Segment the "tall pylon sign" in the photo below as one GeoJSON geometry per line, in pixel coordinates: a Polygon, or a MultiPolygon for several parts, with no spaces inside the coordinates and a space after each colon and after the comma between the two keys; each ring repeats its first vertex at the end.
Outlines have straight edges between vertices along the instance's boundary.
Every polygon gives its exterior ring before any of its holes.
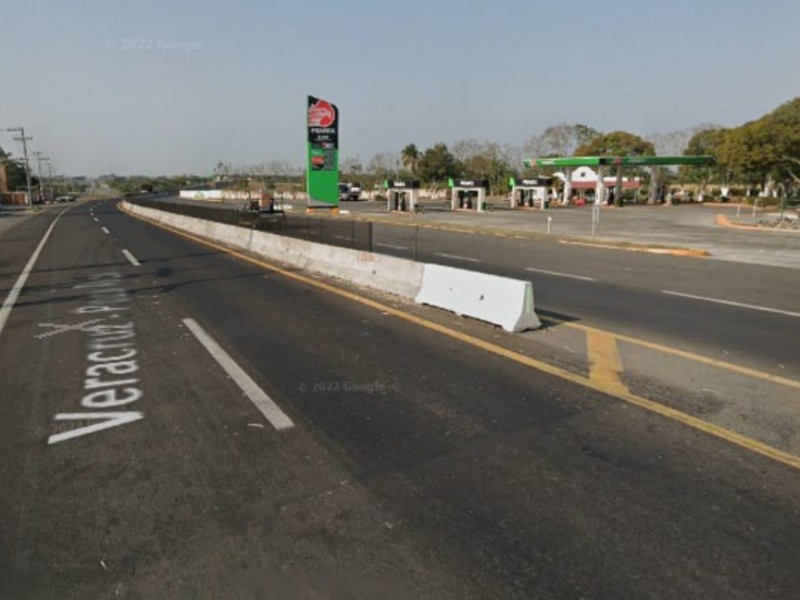
{"type": "Polygon", "coordinates": [[[309,208],[337,208],[339,203],[338,188],[339,184],[338,145],[339,111],[331,102],[308,95],[307,120],[307,140],[308,144],[307,163],[307,191],[309,208]]]}

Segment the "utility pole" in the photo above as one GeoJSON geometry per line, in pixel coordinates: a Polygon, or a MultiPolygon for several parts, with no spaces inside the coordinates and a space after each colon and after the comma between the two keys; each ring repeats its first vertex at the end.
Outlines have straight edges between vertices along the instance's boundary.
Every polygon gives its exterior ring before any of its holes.
{"type": "Polygon", "coordinates": [[[33,200],[32,195],[30,168],[27,149],[27,142],[33,140],[33,137],[26,137],[25,134],[24,127],[16,127],[12,128],[7,128],[7,131],[12,132],[19,132],[21,137],[14,137],[14,141],[21,141],[23,146],[23,153],[25,164],[28,199],[29,204],[32,205],[33,200]]]}
{"type": "Polygon", "coordinates": [[[42,173],[42,162],[46,162],[50,160],[49,157],[44,156],[41,151],[34,152],[37,159],[38,166],[39,182],[39,190],[41,197],[42,202],[46,201],[45,200],[44,179],[42,173]]]}

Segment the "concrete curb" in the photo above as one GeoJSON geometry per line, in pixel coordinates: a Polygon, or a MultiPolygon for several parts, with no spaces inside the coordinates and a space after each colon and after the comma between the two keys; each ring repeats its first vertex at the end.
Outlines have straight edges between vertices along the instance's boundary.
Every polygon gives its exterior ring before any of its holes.
{"type": "Polygon", "coordinates": [[[783,233],[796,234],[800,233],[800,230],[785,229],[762,227],[751,225],[746,225],[733,222],[726,216],[722,214],[717,214],[715,221],[717,225],[721,227],[747,231],[755,231],[769,233],[783,233]]]}
{"type": "Polygon", "coordinates": [[[704,258],[710,256],[709,252],[704,250],[683,248],[676,248],[652,246],[638,246],[634,245],[628,246],[610,246],[601,242],[591,241],[584,241],[561,238],[557,241],[563,244],[612,249],[624,250],[634,252],[641,252],[653,254],[695,258],[704,258]]]}

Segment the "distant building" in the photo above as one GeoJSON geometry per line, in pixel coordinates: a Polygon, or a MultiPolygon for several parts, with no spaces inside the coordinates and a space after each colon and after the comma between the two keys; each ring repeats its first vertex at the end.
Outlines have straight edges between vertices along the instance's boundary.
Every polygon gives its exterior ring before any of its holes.
{"type": "Polygon", "coordinates": [[[5,163],[0,163],[0,204],[5,204],[10,205],[14,204],[19,205],[24,205],[28,204],[27,193],[20,191],[17,192],[9,191],[8,184],[8,180],[7,167],[5,163]]]}
{"type": "MultiPolygon", "coordinates": [[[[582,166],[574,169],[571,174],[571,186],[573,191],[578,190],[595,190],[598,179],[598,175],[596,171],[587,166],[582,166]]],[[[623,190],[638,190],[641,186],[640,178],[632,178],[622,177],[623,190]]],[[[616,176],[603,177],[603,186],[606,188],[614,188],[616,184],[616,176]]],[[[562,172],[558,172],[553,175],[564,183],[566,180],[566,175],[562,172]]]]}

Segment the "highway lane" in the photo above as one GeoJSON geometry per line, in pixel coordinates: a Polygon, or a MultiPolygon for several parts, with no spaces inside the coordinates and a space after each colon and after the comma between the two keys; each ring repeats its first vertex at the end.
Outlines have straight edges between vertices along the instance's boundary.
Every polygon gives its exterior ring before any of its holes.
{"type": "MultiPolygon", "coordinates": [[[[795,350],[797,333],[800,329],[800,285],[794,269],[641,253],[605,248],[559,243],[555,240],[508,238],[423,228],[417,232],[411,227],[378,222],[374,224],[374,249],[379,252],[409,258],[414,256],[414,246],[420,260],[485,271],[534,281],[538,309],[543,315],[563,318],[728,362],[732,362],[781,376],[800,379],[800,356],[795,350]]],[[[397,217],[399,222],[409,225],[407,217],[397,217]]]]}
{"type": "MultiPolygon", "coordinates": [[[[800,479],[794,470],[582,388],[248,264],[120,214],[111,202],[91,205],[74,207],[56,226],[0,340],[0,487],[0,597],[231,597],[343,596],[454,597],[787,598],[800,593],[800,577],[794,559],[800,549],[800,479]],[[49,445],[47,440],[70,431],[73,423],[53,421],[53,415],[85,411],[86,389],[88,379],[137,380],[93,401],[131,399],[127,387],[141,390],[141,397],[103,412],[141,412],[140,419],[49,445]],[[291,429],[275,430],[183,324],[186,317],[197,321],[294,423],[291,429]],[[135,373],[123,365],[89,372],[109,356],[89,353],[99,340],[138,363],[135,373]],[[133,337],[117,338],[133,322],[133,337]]],[[[28,224],[31,252],[43,223],[28,224]]],[[[21,252],[10,265],[14,271],[27,257],[21,252]]]]}
{"type": "MultiPolygon", "coordinates": [[[[420,228],[417,244],[417,259],[534,281],[537,309],[545,315],[553,315],[674,347],[796,378],[800,377],[800,355],[796,351],[800,320],[800,280],[793,269],[679,257],[655,255],[612,249],[567,245],[548,241],[514,239],[420,228]],[[715,299],[752,306],[737,306],[710,301],[715,299]]],[[[413,255],[415,233],[414,228],[375,223],[374,235],[375,251],[408,258],[413,255]]]]}

